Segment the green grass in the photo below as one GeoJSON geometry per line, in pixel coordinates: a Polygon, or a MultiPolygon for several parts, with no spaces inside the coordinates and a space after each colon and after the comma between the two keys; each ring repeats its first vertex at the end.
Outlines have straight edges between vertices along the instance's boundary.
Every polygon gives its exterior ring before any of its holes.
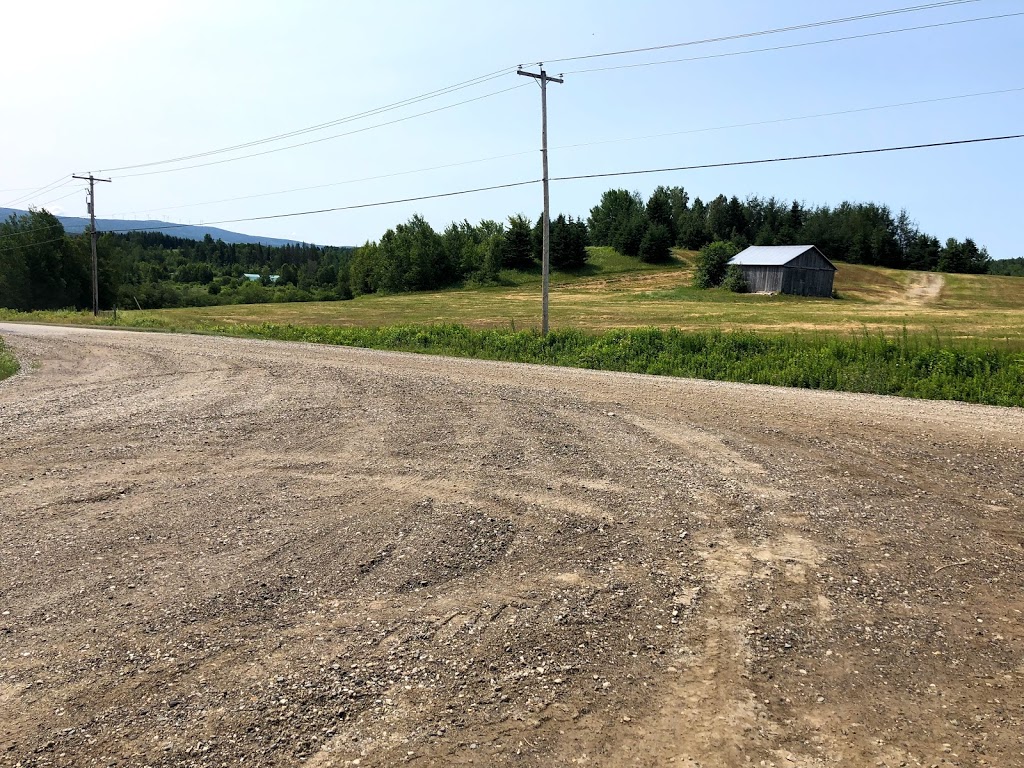
{"type": "Polygon", "coordinates": [[[20,369],[18,361],[6,346],[2,339],[0,339],[0,381],[17,373],[20,369]]]}
{"type": "MultiPolygon", "coordinates": [[[[552,274],[551,327],[557,331],[545,340],[536,334],[540,315],[539,272],[516,272],[501,286],[425,293],[365,296],[346,302],[282,303],[120,312],[116,325],[122,327],[288,339],[432,353],[749,382],[1023,406],[1019,381],[1024,375],[1020,360],[1024,349],[1024,279],[1015,277],[931,274],[840,264],[835,283],[841,300],[734,294],[721,290],[702,291],[692,288],[691,254],[678,253],[668,265],[646,265],[605,248],[591,248],[591,264],[582,270],[552,274]],[[937,290],[922,294],[925,283],[937,290]]],[[[0,320],[115,325],[112,316],[72,312],[18,313],[0,309],[0,320]]]]}
{"type": "MultiPolygon", "coordinates": [[[[642,273],[676,271],[684,269],[694,253],[677,248],[673,253],[670,261],[660,264],[648,264],[619,253],[613,248],[605,246],[591,246],[587,248],[589,256],[588,263],[576,269],[552,270],[549,283],[553,286],[562,286],[597,277],[619,275],[626,273],[642,273]]],[[[540,264],[528,270],[502,270],[499,274],[499,282],[502,287],[527,286],[539,285],[542,275],[540,264]]]]}
{"type": "MultiPolygon", "coordinates": [[[[775,334],[829,332],[853,337],[866,331],[890,334],[936,335],[952,339],[983,339],[1024,349],[1024,291],[1013,289],[1024,285],[1020,278],[944,275],[945,285],[937,299],[912,300],[907,289],[921,274],[841,263],[835,284],[842,300],[735,294],[720,290],[702,291],[691,287],[692,269],[678,261],[662,266],[642,265],[609,249],[593,249],[594,274],[555,273],[552,280],[550,317],[553,328],[599,332],[619,328],[658,327],[697,331],[753,331],[775,334]]],[[[180,327],[196,324],[255,324],[264,323],[374,327],[411,324],[426,325],[455,323],[477,329],[527,329],[539,327],[540,309],[539,275],[518,272],[520,284],[461,290],[362,297],[346,302],[246,305],[178,309],[147,313],[152,321],[180,327]]]]}
{"type": "Polygon", "coordinates": [[[651,328],[591,333],[575,330],[556,331],[544,337],[534,331],[474,330],[459,325],[399,326],[368,328],[266,324],[203,327],[204,332],[255,338],[318,343],[484,359],[808,388],[963,401],[1006,406],[1024,406],[1024,353],[1000,349],[980,342],[954,343],[921,336],[869,334],[848,338],[825,334],[772,337],[753,333],[689,332],[651,328]]]}
{"type": "Polygon", "coordinates": [[[942,305],[951,309],[983,306],[998,309],[1021,309],[1024,297],[1024,278],[1013,276],[981,275],[951,275],[945,275],[945,286],[939,300],[942,305]]]}
{"type": "Polygon", "coordinates": [[[718,330],[687,332],[676,329],[640,328],[596,333],[573,329],[554,331],[545,338],[533,330],[471,329],[461,325],[393,325],[372,328],[268,323],[248,324],[190,323],[186,328],[167,323],[165,318],[132,317],[126,327],[155,328],[251,338],[349,346],[440,355],[785,386],[947,400],[1006,406],[1024,406],[1024,352],[981,341],[957,341],[927,335],[866,333],[850,337],[827,333],[771,335],[746,332],[725,333],[718,330]]]}
{"type": "MultiPolygon", "coordinates": [[[[578,272],[553,272],[550,315],[552,328],[598,332],[620,328],[658,327],[695,331],[751,331],[776,335],[827,333],[855,337],[865,332],[938,336],[954,340],[978,339],[1024,350],[1024,279],[1013,277],[928,274],[840,263],[835,285],[841,300],[734,294],[721,290],[702,291],[691,287],[692,269],[684,260],[693,256],[685,253],[666,265],[646,265],[605,248],[591,248],[591,265],[578,272]],[[927,277],[945,281],[938,296],[915,298],[911,289],[927,277]]],[[[531,329],[540,326],[540,275],[527,271],[512,273],[507,285],[406,294],[361,296],[352,301],[234,305],[121,313],[121,322],[137,326],[186,329],[211,324],[227,325],[264,323],[361,327],[455,323],[477,329],[531,329]]],[[[109,314],[97,321],[88,313],[47,312],[21,315],[0,310],[0,318],[42,322],[111,324],[109,314]]]]}

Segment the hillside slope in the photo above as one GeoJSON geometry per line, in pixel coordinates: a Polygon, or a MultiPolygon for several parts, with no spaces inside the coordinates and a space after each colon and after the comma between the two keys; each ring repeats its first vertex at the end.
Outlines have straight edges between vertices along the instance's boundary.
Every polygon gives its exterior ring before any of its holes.
{"type": "MultiPolygon", "coordinates": [[[[177,237],[202,241],[208,233],[215,240],[219,239],[229,244],[239,244],[243,243],[279,246],[298,243],[298,241],[239,233],[215,227],[177,224],[159,220],[123,220],[98,218],[96,225],[99,232],[157,231],[177,237]]],[[[86,231],[90,223],[87,217],[56,216],[68,234],[78,234],[86,231]]],[[[20,216],[28,212],[18,209],[0,208],[0,220],[16,215],[20,216]]]]}
{"type": "MultiPolygon", "coordinates": [[[[692,287],[692,254],[682,254],[683,261],[656,268],[628,269],[619,256],[605,265],[598,259],[593,274],[557,273],[552,277],[551,308],[552,327],[600,331],[615,328],[648,326],[697,330],[748,330],[776,333],[823,333],[859,334],[869,332],[926,334],[959,339],[1000,339],[1024,347],[1024,283],[1021,278],[983,275],[958,275],[898,270],[840,263],[835,283],[840,299],[812,299],[801,297],[735,294],[720,290],[701,290],[692,287]]],[[[270,322],[309,325],[379,326],[412,323],[458,323],[477,328],[530,328],[539,326],[540,308],[539,277],[524,274],[515,286],[358,297],[353,301],[288,304],[235,305],[155,311],[146,315],[155,323],[187,328],[193,322],[248,323],[270,322]]]]}

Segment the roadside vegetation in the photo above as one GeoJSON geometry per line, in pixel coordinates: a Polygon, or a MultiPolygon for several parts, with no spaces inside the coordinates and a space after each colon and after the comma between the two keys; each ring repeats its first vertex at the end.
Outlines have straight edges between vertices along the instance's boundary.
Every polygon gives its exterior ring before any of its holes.
{"type": "Polygon", "coordinates": [[[262,339],[339,345],[481,359],[738,382],[970,402],[1006,406],[1024,406],[1024,353],[978,342],[955,342],[924,336],[871,334],[849,337],[821,334],[770,336],[746,332],[724,333],[720,331],[686,332],[675,329],[644,328],[593,333],[573,329],[551,332],[546,338],[534,330],[516,331],[509,329],[475,330],[458,325],[359,327],[306,326],[266,323],[225,325],[205,324],[191,328],[198,332],[262,339]]]}
{"type": "Polygon", "coordinates": [[[591,334],[575,330],[556,331],[544,337],[534,331],[472,330],[456,325],[367,328],[306,327],[265,324],[213,330],[256,338],[311,342],[603,370],[934,399],[958,400],[1004,406],[1024,406],[1024,353],[1001,350],[983,344],[956,344],[920,337],[868,334],[850,339],[826,335],[769,337],[750,333],[694,332],[648,328],[591,334]]]}
{"type": "MultiPolygon", "coordinates": [[[[839,263],[834,286],[841,300],[731,293],[723,289],[700,290],[693,285],[697,253],[676,249],[670,262],[646,265],[608,248],[590,247],[587,265],[577,270],[552,272],[551,327],[600,332],[621,328],[654,327],[692,331],[743,331],[777,335],[825,332],[844,337],[873,333],[937,336],[950,341],[979,340],[1006,348],[1024,349],[1024,291],[1020,291],[1020,278],[984,275],[959,275],[909,271],[839,263]],[[939,290],[931,298],[913,298],[914,286],[925,281],[936,281],[939,290]]],[[[540,310],[539,270],[506,272],[509,284],[465,289],[364,296],[345,302],[275,303],[182,308],[148,311],[118,311],[118,324],[187,330],[202,326],[264,323],[374,327],[400,325],[460,324],[475,329],[531,329],[539,326],[540,310]]],[[[104,312],[97,321],[91,314],[69,311],[22,313],[0,310],[0,319],[40,322],[114,324],[112,313],[104,312]]]]}
{"type": "Polygon", "coordinates": [[[688,332],[677,329],[643,328],[594,332],[572,329],[554,331],[544,338],[536,330],[472,329],[456,324],[352,327],[271,323],[220,323],[195,320],[177,326],[168,315],[141,313],[118,320],[125,327],[173,330],[251,338],[349,346],[460,357],[796,387],[949,400],[1005,406],[1024,406],[1024,350],[977,340],[960,341],[921,334],[863,333],[851,336],[815,332],[778,335],[713,330],[688,332]]]}
{"type": "Polygon", "coordinates": [[[0,380],[5,379],[17,373],[20,369],[19,363],[13,354],[0,338],[0,380]]]}
{"type": "Polygon", "coordinates": [[[835,284],[840,300],[735,293],[727,287],[704,289],[694,285],[703,270],[721,273],[723,258],[708,259],[728,244],[715,243],[702,254],[673,248],[668,259],[648,264],[609,247],[588,247],[585,263],[553,271],[551,313],[553,333],[545,339],[536,333],[540,314],[539,269],[501,270],[500,284],[448,290],[362,295],[348,301],[252,304],[137,311],[104,312],[98,317],[72,310],[23,313],[0,309],[0,320],[89,324],[359,346],[384,349],[678,376],[1021,406],[1024,402],[1024,329],[1020,324],[1024,303],[1018,277],[920,272],[839,263],[835,284]]]}

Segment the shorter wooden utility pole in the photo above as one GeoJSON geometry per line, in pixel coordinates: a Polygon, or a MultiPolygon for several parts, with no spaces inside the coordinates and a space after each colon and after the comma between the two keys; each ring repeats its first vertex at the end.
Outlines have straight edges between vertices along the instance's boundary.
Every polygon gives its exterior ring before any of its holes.
{"type": "Polygon", "coordinates": [[[74,179],[89,180],[89,193],[87,203],[88,211],[90,215],[91,245],[92,279],[92,295],[94,316],[98,316],[99,306],[98,263],[97,249],[98,241],[95,219],[95,193],[94,186],[95,182],[111,182],[111,179],[95,178],[91,173],[87,176],[72,175],[74,179]]]}
{"type": "Polygon", "coordinates": [[[549,185],[547,137],[547,120],[546,87],[547,82],[565,83],[563,79],[548,76],[541,63],[540,74],[525,71],[520,67],[516,74],[538,79],[541,89],[542,125],[543,214],[542,219],[542,334],[547,335],[549,328],[549,305],[550,235],[549,185]]]}

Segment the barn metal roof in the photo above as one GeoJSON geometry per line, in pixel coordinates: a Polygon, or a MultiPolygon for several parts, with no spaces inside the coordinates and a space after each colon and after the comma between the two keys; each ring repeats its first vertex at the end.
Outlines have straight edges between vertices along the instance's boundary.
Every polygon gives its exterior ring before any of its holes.
{"type": "Polygon", "coordinates": [[[797,258],[810,250],[814,250],[831,265],[831,261],[814,245],[793,245],[791,246],[751,246],[735,256],[730,260],[728,264],[755,266],[782,266],[797,258]]]}

